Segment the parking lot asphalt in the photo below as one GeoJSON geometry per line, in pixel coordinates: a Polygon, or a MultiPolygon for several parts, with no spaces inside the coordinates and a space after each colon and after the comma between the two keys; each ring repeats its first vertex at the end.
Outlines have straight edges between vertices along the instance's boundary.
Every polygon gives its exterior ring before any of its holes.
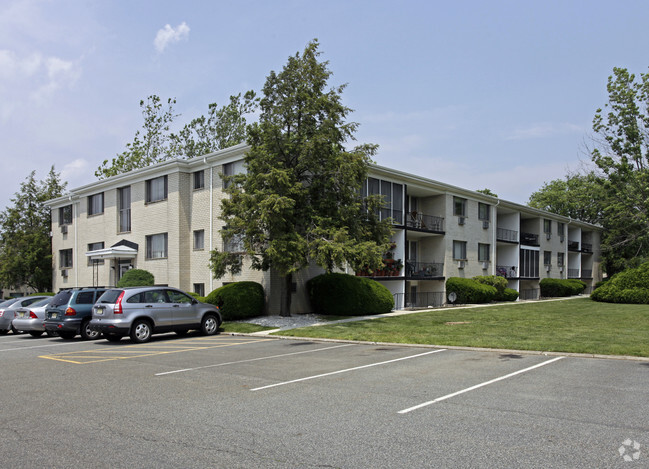
{"type": "Polygon", "coordinates": [[[0,447],[3,467],[244,467],[373,467],[544,467],[649,467],[649,362],[538,355],[504,352],[291,340],[227,335],[177,337],[171,334],[156,337],[149,344],[113,343],[15,335],[0,336],[2,410],[0,418],[0,447]]]}

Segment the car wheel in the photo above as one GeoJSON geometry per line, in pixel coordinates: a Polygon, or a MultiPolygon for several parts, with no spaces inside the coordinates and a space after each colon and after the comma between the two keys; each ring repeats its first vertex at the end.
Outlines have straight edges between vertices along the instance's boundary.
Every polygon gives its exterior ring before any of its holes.
{"type": "Polygon", "coordinates": [[[81,336],[83,340],[92,340],[97,339],[101,335],[99,331],[94,330],[90,328],[90,321],[86,321],[81,325],[80,332],[81,336]]]}
{"type": "Polygon", "coordinates": [[[6,335],[9,331],[10,330],[0,330],[0,335],[6,335]]]}
{"type": "Polygon", "coordinates": [[[112,343],[119,342],[122,338],[122,336],[121,335],[113,334],[106,334],[105,333],[104,338],[110,342],[114,342],[112,343]]]}
{"type": "Polygon", "coordinates": [[[203,317],[201,324],[201,332],[205,335],[213,335],[217,333],[220,325],[218,318],[214,314],[209,314],[203,317]]]}
{"type": "Polygon", "coordinates": [[[64,331],[62,331],[58,333],[61,338],[65,340],[69,340],[73,339],[76,335],[74,332],[64,331]]]}
{"type": "Polygon", "coordinates": [[[150,340],[152,332],[150,323],[145,320],[138,320],[133,323],[131,330],[130,335],[131,340],[136,343],[144,343],[150,340]]]}
{"type": "Polygon", "coordinates": [[[29,334],[33,337],[40,337],[43,333],[43,331],[30,331],[29,334]]]}

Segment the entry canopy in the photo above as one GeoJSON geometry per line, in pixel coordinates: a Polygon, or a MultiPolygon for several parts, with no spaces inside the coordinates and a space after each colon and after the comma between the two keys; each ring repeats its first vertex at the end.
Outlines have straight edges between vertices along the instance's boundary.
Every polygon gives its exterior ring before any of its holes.
{"type": "Polygon", "coordinates": [[[108,248],[100,249],[86,252],[86,256],[92,260],[107,259],[123,259],[134,258],[137,256],[138,248],[138,244],[125,240],[123,240],[108,248]]]}

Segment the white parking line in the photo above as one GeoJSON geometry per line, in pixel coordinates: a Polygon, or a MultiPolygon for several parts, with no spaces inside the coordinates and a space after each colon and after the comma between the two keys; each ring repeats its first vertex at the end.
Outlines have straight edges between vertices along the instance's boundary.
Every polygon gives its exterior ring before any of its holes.
{"type": "Polygon", "coordinates": [[[317,349],[294,352],[266,357],[261,357],[250,359],[228,362],[192,368],[181,369],[165,372],[155,374],[154,376],[159,376],[177,373],[192,371],[208,368],[224,366],[270,359],[301,354],[323,351],[355,345],[353,344],[344,344],[335,346],[317,349]]]}
{"type": "Polygon", "coordinates": [[[410,412],[433,404],[459,395],[509,378],[532,370],[549,364],[565,358],[566,357],[561,356],[535,365],[488,381],[438,398],[397,412],[400,414],[405,414],[410,412]]]}
{"type": "Polygon", "coordinates": [[[447,349],[439,349],[432,351],[414,355],[391,360],[370,364],[336,371],[312,376],[297,379],[251,389],[251,391],[257,391],[275,387],[294,383],[319,378],[339,374],[362,369],[377,366],[414,358],[423,356],[444,351],[447,349]]]}

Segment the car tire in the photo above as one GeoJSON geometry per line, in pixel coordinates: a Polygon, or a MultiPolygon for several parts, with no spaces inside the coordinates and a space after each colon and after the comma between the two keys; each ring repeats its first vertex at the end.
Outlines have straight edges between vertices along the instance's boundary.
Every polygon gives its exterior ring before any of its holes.
{"type": "Polygon", "coordinates": [[[24,332],[16,330],[12,324],[11,328],[11,332],[12,330],[13,334],[21,334],[24,332]]]}
{"type": "Polygon", "coordinates": [[[0,330],[0,335],[6,335],[9,331],[10,330],[0,330]]]}
{"type": "Polygon", "coordinates": [[[58,333],[61,338],[65,340],[72,340],[77,335],[73,332],[65,331],[61,331],[58,333]]]}
{"type": "Polygon", "coordinates": [[[219,320],[217,316],[213,314],[208,314],[203,317],[201,324],[201,331],[204,335],[208,335],[208,336],[212,335],[217,334],[220,324],[219,320]]]}
{"type": "Polygon", "coordinates": [[[31,336],[36,338],[41,336],[43,333],[43,331],[29,331],[29,333],[31,336]]]}
{"type": "Polygon", "coordinates": [[[104,334],[104,338],[108,341],[114,343],[121,341],[122,337],[121,335],[113,334],[104,334]]]}
{"type": "Polygon", "coordinates": [[[152,326],[148,321],[140,319],[135,321],[131,327],[130,336],[131,340],[135,343],[143,343],[147,342],[151,339],[152,331],[152,326]]]}
{"type": "Polygon", "coordinates": [[[101,334],[99,331],[92,330],[90,327],[90,322],[89,320],[82,323],[81,326],[80,330],[80,334],[83,340],[94,340],[99,338],[101,334]]]}

